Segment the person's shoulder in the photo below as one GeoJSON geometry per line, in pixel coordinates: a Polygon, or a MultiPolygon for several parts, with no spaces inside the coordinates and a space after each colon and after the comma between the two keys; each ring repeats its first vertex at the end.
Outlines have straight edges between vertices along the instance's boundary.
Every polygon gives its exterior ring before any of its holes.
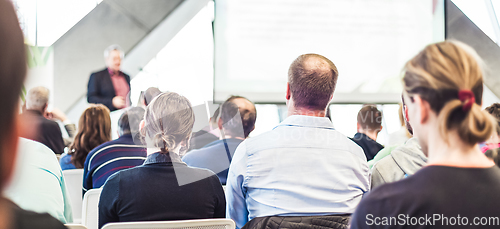
{"type": "Polygon", "coordinates": [[[51,171],[57,170],[59,167],[55,153],[48,147],[42,143],[24,138],[19,138],[19,144],[18,142],[19,148],[18,152],[19,154],[19,158],[23,158],[41,166],[47,167],[46,169],[50,168],[51,171]]]}
{"type": "Polygon", "coordinates": [[[19,148],[21,153],[31,154],[44,155],[41,157],[45,157],[49,155],[52,157],[55,157],[54,152],[47,146],[42,143],[32,140],[24,138],[19,138],[19,148]]]}
{"type": "Polygon", "coordinates": [[[260,146],[264,147],[268,145],[269,144],[271,144],[281,137],[279,131],[276,127],[275,129],[264,132],[256,136],[246,138],[245,140],[240,143],[238,147],[243,146],[252,148],[252,146],[260,146]]]}
{"type": "Polygon", "coordinates": [[[44,128],[56,128],[60,130],[59,124],[55,121],[47,119],[48,118],[44,118],[41,120],[43,120],[42,124],[44,128]]]}
{"type": "Polygon", "coordinates": [[[116,140],[110,140],[112,141],[105,142],[100,145],[99,145],[93,149],[88,153],[87,158],[89,158],[94,154],[97,152],[106,150],[110,148],[117,147],[117,140],[119,139],[114,139],[116,140]]]}
{"type": "Polygon", "coordinates": [[[359,208],[366,212],[374,212],[369,209],[379,209],[392,208],[389,206],[398,205],[403,205],[406,203],[410,203],[415,200],[414,197],[423,193],[418,193],[418,189],[414,188],[414,183],[410,177],[406,179],[391,183],[387,183],[377,187],[372,190],[363,198],[358,207],[359,208]]]}
{"type": "Polygon", "coordinates": [[[107,67],[106,69],[105,67],[104,69],[97,71],[91,73],[91,77],[93,75],[102,75],[107,73],[108,71],[107,67]]]}
{"type": "Polygon", "coordinates": [[[372,171],[376,170],[379,171],[382,175],[384,174],[383,172],[390,168],[394,167],[392,166],[397,166],[397,165],[394,160],[394,158],[390,155],[392,154],[388,154],[387,156],[382,158],[375,163],[372,168],[372,171]]]}
{"type": "Polygon", "coordinates": [[[200,149],[195,149],[190,151],[185,155],[182,158],[182,160],[188,164],[191,162],[196,161],[201,158],[199,156],[205,154],[206,148],[202,148],[200,149]]]}

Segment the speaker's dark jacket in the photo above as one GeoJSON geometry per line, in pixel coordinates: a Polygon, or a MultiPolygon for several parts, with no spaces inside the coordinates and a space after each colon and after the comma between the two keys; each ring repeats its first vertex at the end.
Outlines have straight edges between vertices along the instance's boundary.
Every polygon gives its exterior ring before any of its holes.
{"type": "MultiPolygon", "coordinates": [[[[116,96],[113,84],[109,72],[107,68],[105,69],[91,74],[89,79],[88,86],[87,101],[90,103],[102,104],[108,107],[112,111],[117,110],[112,103],[112,99],[116,96]]],[[[120,73],[125,77],[126,81],[130,89],[130,76],[122,72],[120,73]]],[[[130,93],[129,95],[128,101],[130,101],[130,93]]]]}

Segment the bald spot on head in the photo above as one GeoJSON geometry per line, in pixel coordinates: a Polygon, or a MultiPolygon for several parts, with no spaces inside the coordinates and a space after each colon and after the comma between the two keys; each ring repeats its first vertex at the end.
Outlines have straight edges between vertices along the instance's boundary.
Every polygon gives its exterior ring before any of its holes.
{"type": "Polygon", "coordinates": [[[226,102],[230,102],[236,105],[240,114],[243,127],[244,135],[245,138],[254,130],[256,119],[257,112],[254,104],[246,98],[238,96],[233,96],[226,100],[226,102]]]}
{"type": "Polygon", "coordinates": [[[323,56],[318,54],[305,54],[296,58],[289,68],[288,77],[290,88],[290,92],[296,108],[304,108],[312,110],[324,110],[328,104],[334,92],[338,76],[338,71],[335,65],[330,60],[323,56]]]}

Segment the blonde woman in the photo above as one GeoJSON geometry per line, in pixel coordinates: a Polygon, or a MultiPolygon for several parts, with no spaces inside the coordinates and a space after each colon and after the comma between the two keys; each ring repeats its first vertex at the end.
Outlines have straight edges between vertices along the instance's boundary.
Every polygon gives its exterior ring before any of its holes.
{"type": "Polygon", "coordinates": [[[110,222],[145,221],[180,220],[212,218],[224,218],[226,204],[223,189],[217,176],[209,170],[189,167],[181,161],[181,157],[185,152],[188,146],[194,122],[194,114],[190,103],[185,97],[170,92],[161,94],[152,101],[147,107],[144,119],[141,123],[141,132],[144,136],[147,146],[147,158],[143,165],[115,173],[104,184],[99,203],[99,228],[110,222]]]}
{"type": "Polygon", "coordinates": [[[489,138],[494,130],[494,120],[489,114],[481,110],[483,86],[483,73],[480,60],[471,48],[461,43],[446,41],[428,46],[405,65],[404,86],[404,99],[408,108],[408,116],[417,137],[424,153],[428,156],[428,164],[412,176],[397,182],[377,187],[361,201],[351,220],[351,228],[430,228],[457,227],[467,228],[498,227],[500,223],[498,219],[500,215],[500,199],[496,198],[500,190],[500,169],[480,151],[478,144],[489,138]]]}

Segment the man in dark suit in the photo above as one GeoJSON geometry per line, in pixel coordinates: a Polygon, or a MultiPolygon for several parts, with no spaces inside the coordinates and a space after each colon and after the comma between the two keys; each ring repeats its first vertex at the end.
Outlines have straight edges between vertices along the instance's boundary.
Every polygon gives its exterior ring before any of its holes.
{"type": "Polygon", "coordinates": [[[124,53],[118,45],[110,45],[104,52],[104,56],[107,68],[98,72],[92,73],[89,80],[88,87],[87,101],[90,103],[102,104],[108,107],[112,111],[124,108],[130,105],[130,99],[129,95],[130,89],[130,76],[120,71],[121,60],[124,58],[124,53]]]}
{"type": "Polygon", "coordinates": [[[21,119],[25,124],[27,126],[36,130],[31,132],[21,131],[21,137],[27,138],[41,143],[47,146],[56,154],[62,154],[64,150],[65,146],[63,139],[61,130],[58,124],[54,121],[47,119],[45,115],[47,111],[49,96],[49,90],[44,87],[36,87],[29,90],[26,99],[26,111],[21,115],[21,119]]]}

